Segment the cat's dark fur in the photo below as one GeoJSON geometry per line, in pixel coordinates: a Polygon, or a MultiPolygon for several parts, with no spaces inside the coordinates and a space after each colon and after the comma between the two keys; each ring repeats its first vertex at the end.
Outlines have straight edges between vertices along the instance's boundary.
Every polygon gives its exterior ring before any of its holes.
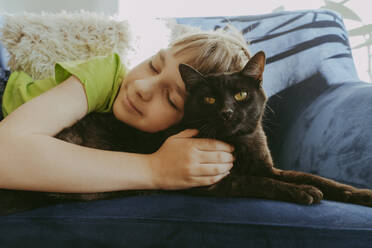
{"type": "Polygon", "coordinates": [[[296,171],[285,171],[275,168],[273,162],[262,126],[262,119],[267,99],[262,86],[262,76],[265,64],[265,56],[264,52],[259,52],[250,60],[242,71],[236,73],[204,76],[186,65],[180,65],[180,72],[189,95],[185,104],[185,115],[181,124],[183,128],[197,128],[202,131],[200,136],[214,138],[227,142],[235,147],[234,153],[236,158],[230,175],[215,185],[197,190],[198,194],[218,196],[257,197],[306,204],[318,203],[323,199],[353,203],[372,207],[372,189],[359,189],[315,175],[296,171]],[[243,101],[237,101],[233,96],[244,91],[247,96],[243,101]],[[216,100],[214,104],[208,104],[203,101],[206,97],[212,97],[216,100]]]}
{"type": "MultiPolygon", "coordinates": [[[[233,145],[235,149],[234,153],[236,160],[229,176],[212,186],[196,188],[184,191],[189,194],[231,197],[256,197],[293,202],[303,204],[317,203],[324,199],[353,203],[372,207],[372,190],[366,189],[359,189],[315,175],[294,171],[284,171],[275,168],[268,147],[265,134],[261,124],[267,98],[262,87],[262,76],[265,64],[265,56],[264,52],[259,52],[249,61],[242,71],[238,72],[204,76],[189,66],[181,64],[179,68],[188,93],[183,120],[177,125],[163,132],[152,134],[143,133],[116,120],[112,114],[100,114],[92,113],[81,120],[73,126],[62,131],[56,137],[72,143],[100,149],[144,153],[151,153],[156,151],[167,137],[186,128],[196,128],[200,130],[198,137],[219,139],[233,145]],[[213,98],[214,102],[205,100],[213,98]]],[[[45,198],[44,204],[62,199],[79,200],[90,200],[116,197],[125,195],[150,193],[154,191],[123,191],[106,193],[88,194],[32,193],[45,198]]],[[[13,210],[21,209],[13,206],[13,210]]],[[[38,201],[43,204],[43,199],[38,201]]]]}

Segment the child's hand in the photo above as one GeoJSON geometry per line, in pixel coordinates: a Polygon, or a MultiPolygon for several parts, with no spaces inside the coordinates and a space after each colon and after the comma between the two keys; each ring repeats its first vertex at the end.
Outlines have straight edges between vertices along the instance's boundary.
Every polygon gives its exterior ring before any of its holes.
{"type": "Polygon", "coordinates": [[[215,183],[227,176],[233,165],[234,158],[232,154],[233,150],[232,146],[217,140],[209,139],[202,139],[190,138],[197,134],[199,130],[194,130],[188,129],[168,138],[157,152],[153,153],[150,158],[151,169],[155,186],[158,189],[182,189],[200,186],[207,186],[215,183]]]}

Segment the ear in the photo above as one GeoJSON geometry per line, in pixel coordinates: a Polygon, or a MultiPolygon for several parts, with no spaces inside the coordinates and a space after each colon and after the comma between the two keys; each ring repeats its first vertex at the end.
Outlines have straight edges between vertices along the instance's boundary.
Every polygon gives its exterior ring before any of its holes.
{"type": "Polygon", "coordinates": [[[253,78],[258,81],[259,85],[257,86],[260,87],[262,86],[262,78],[264,70],[266,57],[264,52],[263,51],[259,51],[261,52],[256,53],[247,63],[241,72],[244,76],[247,76],[253,78]]]}
{"type": "Polygon", "coordinates": [[[179,64],[179,71],[181,75],[183,81],[184,81],[187,92],[188,91],[195,85],[200,82],[205,81],[204,77],[202,74],[192,67],[186,64],[179,64]]]}

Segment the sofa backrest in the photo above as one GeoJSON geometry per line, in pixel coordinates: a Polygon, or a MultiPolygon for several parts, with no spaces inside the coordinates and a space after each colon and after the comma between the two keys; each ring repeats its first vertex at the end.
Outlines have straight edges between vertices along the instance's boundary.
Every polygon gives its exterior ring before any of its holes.
{"type": "Polygon", "coordinates": [[[177,23],[197,26],[206,30],[222,27],[229,23],[242,31],[252,54],[264,49],[267,56],[267,65],[264,75],[264,88],[269,96],[273,95],[288,87],[312,77],[314,74],[320,74],[325,80],[326,84],[331,85],[345,82],[358,81],[358,78],[353,60],[346,30],[342,18],[336,13],[330,10],[318,9],[320,10],[297,11],[281,12],[263,15],[230,17],[177,18],[177,23]]]}

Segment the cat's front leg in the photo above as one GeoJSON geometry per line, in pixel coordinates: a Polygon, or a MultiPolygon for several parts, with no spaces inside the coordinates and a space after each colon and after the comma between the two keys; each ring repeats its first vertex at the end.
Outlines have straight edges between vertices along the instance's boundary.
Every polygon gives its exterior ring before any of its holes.
{"type": "Polygon", "coordinates": [[[274,177],[276,179],[291,183],[312,185],[320,189],[323,193],[325,199],[362,205],[368,206],[372,207],[372,189],[362,189],[356,188],[352,186],[340,183],[330,179],[325,178],[320,176],[307,173],[303,172],[294,171],[290,171],[280,170],[275,168],[273,169],[274,177]]]}
{"type": "Polygon", "coordinates": [[[188,193],[196,195],[203,195],[225,197],[253,197],[284,201],[293,202],[307,205],[320,202],[323,196],[321,191],[314,186],[306,185],[298,185],[284,182],[270,178],[264,177],[246,176],[244,177],[236,177],[226,178],[221,182],[211,186],[191,189],[188,193]]]}

